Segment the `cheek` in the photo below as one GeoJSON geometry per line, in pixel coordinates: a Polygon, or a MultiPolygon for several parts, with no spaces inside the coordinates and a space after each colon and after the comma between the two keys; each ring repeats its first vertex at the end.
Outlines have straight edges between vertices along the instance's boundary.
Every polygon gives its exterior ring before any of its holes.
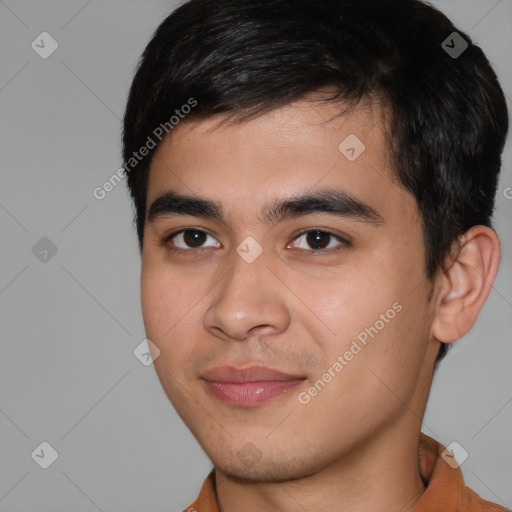
{"type": "Polygon", "coordinates": [[[162,322],[164,318],[169,318],[173,315],[175,310],[169,307],[169,301],[168,290],[170,283],[158,273],[153,270],[148,269],[147,265],[143,264],[141,276],[141,304],[144,323],[147,336],[160,346],[163,328],[162,322]]]}
{"type": "Polygon", "coordinates": [[[190,367],[190,353],[196,339],[197,327],[200,320],[196,315],[200,304],[194,285],[168,268],[159,265],[151,266],[143,264],[141,276],[141,305],[146,336],[159,348],[159,355],[153,361],[154,368],[165,392],[172,403],[177,410],[182,410],[184,384],[190,367]]]}
{"type": "Polygon", "coordinates": [[[386,386],[405,399],[410,396],[421,368],[429,338],[429,321],[426,303],[428,288],[421,266],[382,255],[374,264],[366,262],[359,269],[352,267],[351,272],[344,276],[340,276],[321,287],[310,286],[303,292],[330,331],[319,343],[324,354],[327,367],[332,366],[340,355],[344,358],[343,378],[337,379],[337,398],[343,400],[342,395],[348,390],[358,389],[367,400],[376,404],[390,392],[386,386]]]}
{"type": "Polygon", "coordinates": [[[366,382],[367,400],[373,400],[377,407],[387,403],[387,408],[392,409],[396,407],[401,408],[403,404],[410,404],[417,389],[418,383],[424,370],[425,360],[429,339],[429,322],[428,315],[425,309],[425,287],[420,287],[412,293],[405,291],[398,301],[394,303],[397,310],[394,315],[385,314],[383,322],[374,322],[374,328],[382,327],[376,336],[368,338],[363,371],[359,377],[366,382]]]}
{"type": "Polygon", "coordinates": [[[194,315],[194,306],[198,304],[202,294],[193,278],[187,279],[177,273],[175,269],[167,268],[162,265],[150,265],[144,262],[142,267],[141,280],[141,305],[146,335],[158,345],[163,347],[171,343],[173,339],[183,336],[183,332],[187,330],[189,318],[194,315]]]}
{"type": "Polygon", "coordinates": [[[397,284],[390,276],[371,264],[361,263],[360,269],[352,265],[349,271],[331,275],[329,279],[322,282],[302,280],[303,285],[298,294],[303,297],[303,301],[322,323],[330,345],[330,351],[334,350],[338,353],[347,349],[351,342],[359,336],[364,340],[364,333],[377,324],[379,332],[391,322],[382,323],[381,315],[385,315],[385,320],[393,320],[396,314],[393,304],[399,299],[400,295],[397,284]]]}
{"type": "MultiPolygon", "coordinates": [[[[373,314],[369,315],[366,309],[364,321],[359,317],[356,328],[353,321],[346,335],[338,335],[338,340],[325,349],[328,353],[327,366],[321,370],[326,373],[330,367],[335,376],[316,397],[311,399],[309,420],[314,422],[314,428],[326,430],[321,421],[312,418],[325,418],[326,410],[334,417],[344,418],[344,435],[357,437],[364,431],[371,431],[380,427],[382,423],[403,414],[404,404],[411,404],[423,363],[427,344],[427,330],[423,328],[425,323],[418,316],[414,301],[393,302],[389,309],[385,300],[379,304],[372,304],[373,314]],[[380,314],[384,315],[385,320],[381,320],[380,314]]],[[[326,436],[338,436],[339,424],[333,424],[326,436]]],[[[339,330],[345,328],[340,321],[339,330]]],[[[312,385],[319,381],[312,379],[312,385]]],[[[319,380],[323,375],[316,375],[319,380]]]]}

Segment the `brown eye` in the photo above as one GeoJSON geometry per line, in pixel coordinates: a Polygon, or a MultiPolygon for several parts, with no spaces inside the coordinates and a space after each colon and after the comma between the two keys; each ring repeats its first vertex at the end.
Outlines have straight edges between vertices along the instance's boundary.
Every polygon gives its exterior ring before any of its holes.
{"type": "Polygon", "coordinates": [[[320,231],[312,231],[306,234],[306,242],[312,247],[316,249],[324,249],[328,246],[329,242],[332,237],[332,235],[328,233],[320,231]]]}
{"type": "Polygon", "coordinates": [[[300,249],[308,250],[311,252],[320,252],[327,249],[340,248],[350,245],[349,242],[334,234],[324,230],[315,229],[304,232],[295,239],[301,241],[296,247],[300,249]]]}
{"type": "Polygon", "coordinates": [[[188,230],[184,232],[182,238],[184,243],[191,247],[198,247],[205,243],[207,236],[205,232],[194,230],[188,230]]]}
{"type": "MultiPolygon", "coordinates": [[[[165,244],[167,245],[171,244],[171,249],[187,250],[198,249],[208,247],[204,245],[208,238],[215,239],[205,231],[197,229],[185,229],[171,234],[165,240],[165,244]]],[[[215,246],[220,248],[220,243],[215,246]]]]}

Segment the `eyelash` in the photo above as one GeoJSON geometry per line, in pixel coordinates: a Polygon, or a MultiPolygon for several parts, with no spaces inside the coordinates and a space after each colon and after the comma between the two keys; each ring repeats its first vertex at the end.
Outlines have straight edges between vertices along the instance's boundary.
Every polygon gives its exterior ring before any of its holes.
{"type": "MultiPolygon", "coordinates": [[[[316,232],[329,235],[339,241],[341,245],[328,249],[297,249],[300,251],[310,253],[313,255],[317,255],[332,254],[351,246],[351,242],[335,234],[328,230],[317,228],[301,231],[292,241],[294,241],[302,237],[303,235],[316,232]]],[[[169,252],[183,254],[198,253],[202,253],[209,250],[206,248],[193,248],[185,249],[173,247],[169,247],[169,242],[175,237],[188,231],[204,233],[209,236],[215,237],[207,231],[203,229],[189,227],[172,232],[159,241],[159,245],[165,247],[169,252]]]]}

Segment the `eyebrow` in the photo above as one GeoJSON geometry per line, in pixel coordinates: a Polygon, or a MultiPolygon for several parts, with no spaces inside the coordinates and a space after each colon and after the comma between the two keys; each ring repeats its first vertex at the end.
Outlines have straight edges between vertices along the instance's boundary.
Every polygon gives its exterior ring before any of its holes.
{"type": "MultiPolygon", "coordinates": [[[[324,189],[316,192],[275,199],[263,208],[260,219],[267,225],[273,225],[290,218],[295,218],[309,214],[318,213],[324,213],[374,224],[381,224],[383,220],[382,216],[373,208],[343,191],[335,189],[324,189]]],[[[172,190],[168,190],[153,201],[148,212],[147,221],[151,223],[159,218],[180,215],[187,215],[213,219],[225,223],[222,205],[214,200],[198,196],[184,195],[172,190]]]]}

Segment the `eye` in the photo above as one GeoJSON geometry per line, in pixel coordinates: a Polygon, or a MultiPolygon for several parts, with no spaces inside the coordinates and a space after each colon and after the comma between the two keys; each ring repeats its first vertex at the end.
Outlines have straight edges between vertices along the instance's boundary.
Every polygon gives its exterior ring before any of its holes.
{"type": "Polygon", "coordinates": [[[341,237],[327,231],[318,229],[302,232],[295,240],[301,241],[298,247],[299,249],[308,250],[311,252],[332,252],[331,249],[338,250],[342,249],[350,245],[351,243],[341,237]],[[332,244],[336,241],[340,243],[332,245],[332,244]],[[313,251],[308,248],[308,246],[313,248],[313,251]]]}
{"type": "MultiPolygon", "coordinates": [[[[170,234],[162,240],[161,244],[169,247],[170,250],[181,251],[188,251],[192,249],[200,249],[205,247],[204,244],[208,237],[215,241],[215,239],[204,230],[188,228],[170,234]],[[172,243],[170,247],[169,246],[172,240],[172,243]]],[[[216,247],[220,247],[219,243],[216,247]]]]}
{"type": "MultiPolygon", "coordinates": [[[[185,228],[167,235],[159,244],[165,246],[172,252],[190,252],[194,250],[198,250],[212,246],[204,245],[209,237],[217,243],[213,246],[218,248],[222,245],[217,242],[214,237],[204,230],[195,228],[185,228]]],[[[333,252],[350,246],[350,242],[343,238],[328,231],[317,229],[302,232],[294,241],[299,240],[299,245],[295,247],[301,250],[320,253],[327,252],[333,252]]]]}

